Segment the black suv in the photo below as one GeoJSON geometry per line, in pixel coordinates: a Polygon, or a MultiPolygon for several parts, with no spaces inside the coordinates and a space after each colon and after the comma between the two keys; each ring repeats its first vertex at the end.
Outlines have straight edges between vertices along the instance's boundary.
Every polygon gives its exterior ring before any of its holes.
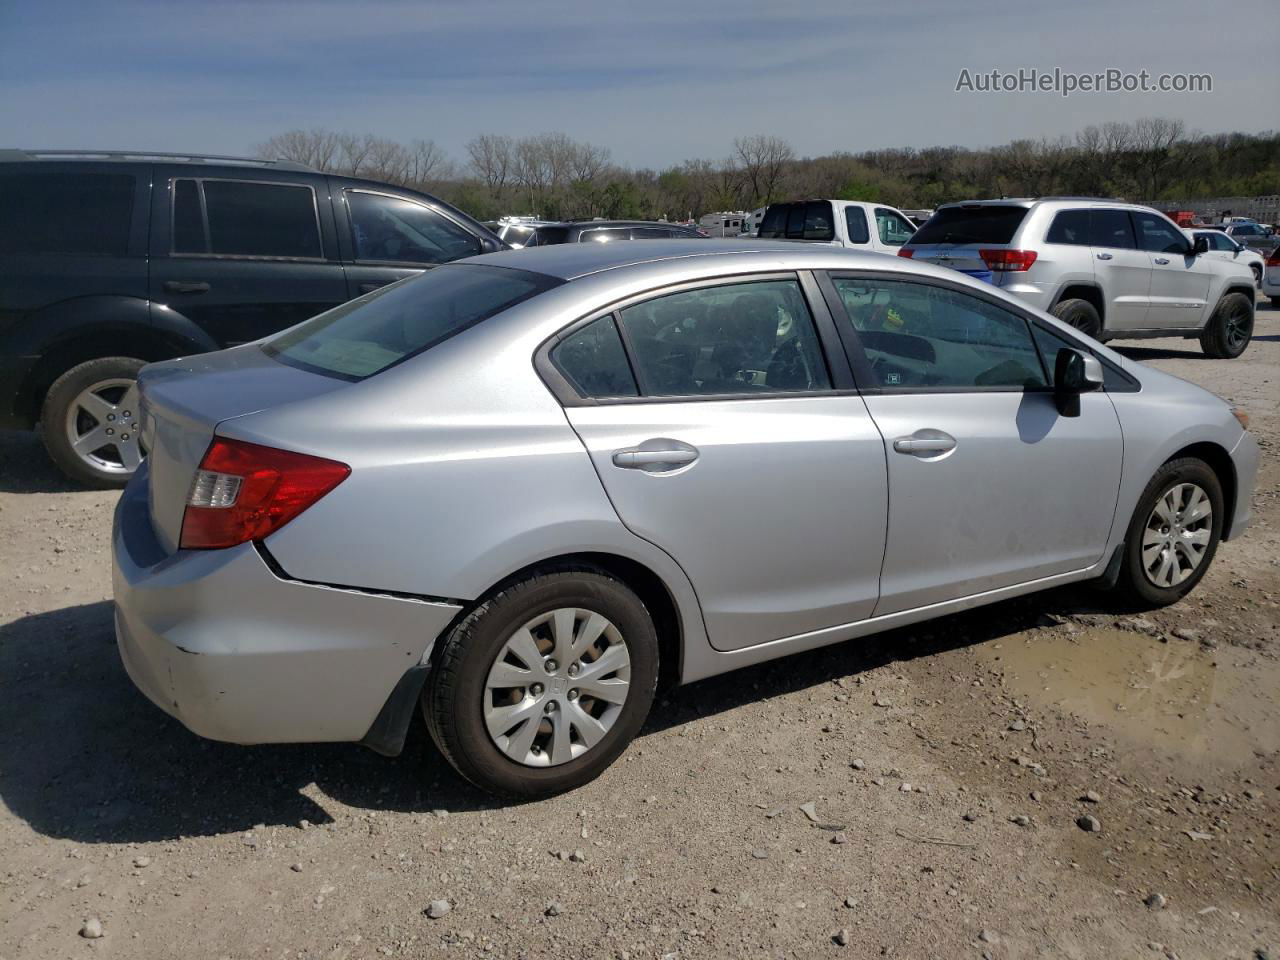
{"type": "Polygon", "coordinates": [[[326,174],[292,162],[178,155],[0,150],[0,427],[32,428],[39,422],[51,458],[72,478],[96,487],[122,486],[145,453],[139,443],[134,379],[142,364],[257,340],[359,295],[441,263],[505,248],[505,244],[477,221],[431,196],[381,183],[326,174]]]}
{"type": "Polygon", "coordinates": [[[694,229],[671,223],[659,221],[606,220],[592,219],[588,220],[575,220],[539,225],[524,243],[525,248],[542,245],[581,242],[605,242],[634,239],[706,239],[707,235],[694,229]]]}

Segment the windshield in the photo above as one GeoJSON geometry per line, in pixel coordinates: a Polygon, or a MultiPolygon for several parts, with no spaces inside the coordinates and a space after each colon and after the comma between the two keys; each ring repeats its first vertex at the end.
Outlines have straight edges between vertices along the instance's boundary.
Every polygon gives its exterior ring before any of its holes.
{"type": "Polygon", "coordinates": [[[1027,212],[1027,207],[1011,205],[976,205],[943,208],[937,211],[910,239],[911,247],[926,244],[1006,244],[1010,242],[1027,212]]]}
{"type": "Polygon", "coordinates": [[[264,342],[263,351],[280,362],[322,374],[356,381],[372,376],[447,339],[461,331],[516,304],[562,283],[559,279],[527,271],[479,265],[446,265],[388,286],[307,320],[264,342]]]}

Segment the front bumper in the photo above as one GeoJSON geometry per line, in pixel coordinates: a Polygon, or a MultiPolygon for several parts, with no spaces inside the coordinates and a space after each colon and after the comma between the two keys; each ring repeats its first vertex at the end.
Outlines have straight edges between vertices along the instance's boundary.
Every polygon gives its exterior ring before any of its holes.
{"type": "Polygon", "coordinates": [[[116,634],[121,657],[133,682],[153,702],[202,737],[239,743],[357,741],[365,737],[402,676],[426,660],[435,639],[456,616],[459,606],[302,583],[277,577],[252,543],[215,551],[178,551],[166,556],[156,539],[147,507],[145,467],[129,484],[116,509],[112,544],[116,634]]]}
{"type": "Polygon", "coordinates": [[[1230,454],[1235,473],[1236,483],[1236,492],[1234,510],[1223,539],[1234,539],[1240,536],[1248,527],[1252,519],[1252,502],[1260,456],[1260,452],[1257,442],[1248,431],[1244,431],[1230,454]]]}

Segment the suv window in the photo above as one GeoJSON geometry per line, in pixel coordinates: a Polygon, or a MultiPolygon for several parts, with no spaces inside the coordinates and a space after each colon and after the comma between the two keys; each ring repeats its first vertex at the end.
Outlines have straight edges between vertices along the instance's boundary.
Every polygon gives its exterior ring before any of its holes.
{"type": "Polygon", "coordinates": [[[660,228],[642,227],[632,228],[631,235],[633,239],[643,239],[670,238],[675,235],[671,230],[660,228]]]}
{"type": "Polygon", "coordinates": [[[772,204],[767,208],[762,221],[759,234],[761,238],[777,238],[799,240],[830,241],[835,237],[831,203],[824,200],[815,201],[772,204]]]}
{"type": "Polygon", "coordinates": [[[174,199],[172,252],[185,254],[306,259],[319,259],[323,257],[314,191],[311,186],[241,181],[176,179],[174,183],[174,199]]]}
{"type": "Polygon", "coordinates": [[[635,397],[639,394],[614,318],[610,315],[596,320],[568,336],[551,353],[552,360],[576,391],[585,398],[635,397]]]}
{"type": "Polygon", "coordinates": [[[896,212],[885,208],[875,208],[875,216],[879,235],[881,242],[887,245],[902,245],[908,242],[914,233],[916,228],[896,212]]]}
{"type": "Polygon", "coordinates": [[[1060,211],[1055,217],[1046,236],[1046,242],[1060,244],[1089,245],[1089,233],[1090,211],[1086,209],[1060,211]]]}
{"type": "Polygon", "coordinates": [[[962,244],[1009,244],[1029,209],[1019,205],[983,205],[948,207],[938,210],[911,238],[913,245],[949,243],[962,244]]]}
{"type": "Polygon", "coordinates": [[[360,260],[440,264],[481,253],[481,242],[468,231],[424,205],[404,199],[361,190],[350,189],[345,192],[349,210],[355,259],[360,260]]]}
{"type": "Polygon", "coordinates": [[[619,316],[643,392],[647,395],[680,396],[820,391],[830,389],[830,381],[811,316],[797,280],[740,282],[665,295],[621,310],[619,316]]]}
{"type": "Polygon", "coordinates": [[[584,230],[580,233],[579,242],[610,242],[630,239],[630,230],[625,228],[618,228],[608,229],[602,228],[584,230]]]}
{"type": "Polygon", "coordinates": [[[359,380],[380,372],[447,339],[461,331],[516,304],[562,283],[553,277],[521,270],[475,265],[446,265],[414,278],[395,283],[298,324],[264,343],[263,350],[281,362],[345,379],[359,380]]]}
{"type": "Polygon", "coordinates": [[[540,227],[535,229],[526,242],[525,246],[534,246],[560,244],[569,242],[569,228],[556,226],[554,227],[540,227]]]}
{"type": "Polygon", "coordinates": [[[904,281],[832,278],[878,387],[891,389],[912,388],[957,388],[962,389],[1044,387],[1047,381],[1027,323],[1022,317],[982,299],[940,287],[904,281]]]}
{"type": "Polygon", "coordinates": [[[0,255],[58,254],[102,256],[123,256],[127,254],[136,178],[131,174],[31,172],[0,177],[0,255]]]}
{"type": "Polygon", "coordinates": [[[850,243],[864,244],[869,242],[870,238],[867,218],[863,208],[856,206],[849,206],[844,209],[847,231],[850,243]]]}
{"type": "Polygon", "coordinates": [[[1170,253],[1183,253],[1188,245],[1185,235],[1169,222],[1152,214],[1134,211],[1133,216],[1136,225],[1138,237],[1138,247],[1144,251],[1170,253]]]}
{"type": "Polygon", "coordinates": [[[1091,246],[1118,249],[1136,249],[1132,225],[1128,213],[1123,210],[1096,208],[1090,211],[1089,242],[1091,246]]]}

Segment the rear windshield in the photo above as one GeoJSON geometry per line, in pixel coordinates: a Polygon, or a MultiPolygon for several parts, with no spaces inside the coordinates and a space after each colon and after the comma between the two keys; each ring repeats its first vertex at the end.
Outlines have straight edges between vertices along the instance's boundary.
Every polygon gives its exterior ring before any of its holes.
{"type": "Polygon", "coordinates": [[[939,210],[911,237],[910,245],[914,247],[924,244],[1006,244],[1010,242],[1029,208],[1012,205],[950,206],[939,210]]]}
{"type": "Polygon", "coordinates": [[[829,241],[835,238],[832,206],[829,201],[817,200],[813,201],[772,204],[767,209],[762,220],[758,236],[763,239],[779,239],[829,241]]]}
{"type": "Polygon", "coordinates": [[[393,284],[294,326],[263,344],[265,352],[279,361],[314,372],[356,381],[374,375],[447,339],[461,331],[516,304],[564,282],[559,279],[527,271],[479,265],[448,265],[435,268],[419,277],[393,284]]]}

